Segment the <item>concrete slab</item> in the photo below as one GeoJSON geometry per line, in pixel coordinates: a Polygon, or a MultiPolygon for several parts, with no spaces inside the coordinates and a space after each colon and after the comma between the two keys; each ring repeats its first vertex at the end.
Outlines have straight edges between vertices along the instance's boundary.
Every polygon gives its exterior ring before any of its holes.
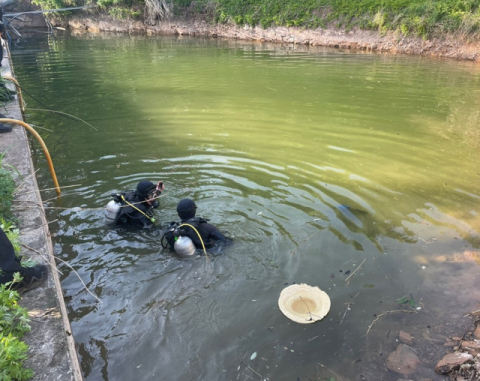
{"type": "MultiPolygon", "coordinates": [[[[53,254],[53,249],[44,209],[33,166],[28,138],[31,137],[21,125],[15,125],[12,132],[0,134],[0,153],[7,151],[3,161],[13,166],[21,173],[16,179],[18,189],[14,207],[16,216],[20,219],[20,240],[22,244],[22,256],[33,259],[38,263],[46,264],[49,268],[49,275],[47,280],[43,285],[27,292],[23,295],[20,304],[28,310],[31,320],[31,332],[24,337],[24,341],[30,346],[29,354],[26,366],[33,369],[35,374],[33,380],[83,381],[83,380],[64,301],[57,268],[53,254]]],[[[0,113],[4,114],[9,118],[23,121],[19,101],[17,99],[8,103],[5,109],[0,109],[0,113]]],[[[14,77],[11,62],[7,51],[4,56],[0,70],[1,75],[14,77]]],[[[15,89],[12,84],[10,88],[15,89]]]]}

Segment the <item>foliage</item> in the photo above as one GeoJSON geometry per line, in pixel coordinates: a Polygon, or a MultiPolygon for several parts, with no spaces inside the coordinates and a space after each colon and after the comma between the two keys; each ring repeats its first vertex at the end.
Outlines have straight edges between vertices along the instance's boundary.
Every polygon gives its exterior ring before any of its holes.
{"type": "Polygon", "coordinates": [[[20,297],[17,291],[11,289],[12,284],[22,281],[19,273],[15,273],[13,281],[0,285],[0,334],[6,336],[10,334],[17,336],[23,336],[26,332],[30,331],[30,327],[28,323],[28,315],[26,310],[17,304],[20,297]]]}
{"type": "Polygon", "coordinates": [[[131,18],[134,19],[138,18],[141,14],[141,12],[122,7],[118,7],[114,6],[115,7],[110,7],[108,10],[108,14],[117,19],[124,20],[131,18]]]}
{"type": "Polygon", "coordinates": [[[12,174],[7,168],[9,167],[14,168],[3,163],[3,159],[6,152],[0,154],[0,218],[7,222],[15,220],[11,211],[12,202],[13,202],[15,188],[16,184],[12,174]]]}
{"type": "MultiPolygon", "coordinates": [[[[263,27],[276,26],[295,26],[311,28],[331,26],[343,27],[349,30],[355,28],[377,30],[381,32],[395,31],[404,36],[412,35],[427,38],[451,33],[478,38],[480,34],[480,2],[476,0],[312,0],[152,0],[162,6],[167,13],[172,12],[178,15],[204,15],[219,23],[233,22],[239,25],[259,25],[263,27]]],[[[139,17],[142,10],[148,14],[147,0],[87,0],[97,5],[102,10],[119,18],[139,17]]],[[[74,4],[74,0],[32,0],[46,10],[81,4],[74,4]]]]}
{"type": "Polygon", "coordinates": [[[313,28],[331,23],[351,29],[355,27],[383,31],[394,30],[406,35],[414,35],[426,38],[433,35],[458,32],[465,34],[477,34],[480,29],[480,2],[473,0],[364,0],[360,1],[340,0],[218,0],[217,22],[233,21],[238,24],[260,25],[265,27],[277,25],[290,26],[299,26],[313,28]]]}
{"type": "Polygon", "coordinates": [[[21,280],[19,273],[16,273],[13,281],[0,286],[0,380],[28,380],[33,377],[33,373],[31,369],[27,369],[23,367],[23,362],[27,357],[28,346],[20,340],[26,332],[30,331],[30,329],[27,311],[18,305],[19,293],[11,289],[12,284],[21,280]]]}
{"type": "Polygon", "coordinates": [[[10,100],[10,93],[9,89],[5,86],[5,80],[4,78],[0,76],[0,106],[5,106],[10,100]]]}
{"type": "Polygon", "coordinates": [[[0,339],[0,379],[6,381],[22,381],[31,379],[33,376],[33,371],[23,367],[23,362],[27,357],[28,346],[17,338],[10,334],[0,339]]]}
{"type": "Polygon", "coordinates": [[[18,255],[20,252],[20,245],[18,237],[19,237],[19,231],[14,222],[10,221],[6,221],[6,220],[0,217],[0,227],[5,233],[7,237],[10,241],[11,242],[15,252],[18,255]]]}

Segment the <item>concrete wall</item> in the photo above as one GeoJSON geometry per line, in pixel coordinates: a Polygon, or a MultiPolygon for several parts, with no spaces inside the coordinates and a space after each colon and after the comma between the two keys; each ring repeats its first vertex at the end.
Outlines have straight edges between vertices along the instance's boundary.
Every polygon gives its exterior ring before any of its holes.
{"type": "MultiPolygon", "coordinates": [[[[29,141],[31,137],[21,125],[15,125],[12,132],[0,134],[0,153],[7,151],[3,161],[13,166],[20,172],[20,176],[16,175],[17,193],[14,206],[15,212],[20,221],[20,240],[22,244],[22,256],[33,259],[38,263],[46,264],[49,269],[49,275],[47,281],[41,286],[25,293],[22,297],[20,304],[28,310],[31,320],[31,332],[26,335],[24,340],[30,347],[29,354],[26,366],[33,369],[35,373],[34,380],[82,381],[82,377],[74,342],[64,302],[57,268],[53,255],[53,251],[46,217],[33,166],[29,141]]],[[[8,103],[5,109],[0,110],[1,113],[12,119],[23,120],[18,98],[8,103]]],[[[14,77],[9,54],[4,49],[4,57],[0,70],[2,77],[9,76],[14,77]]],[[[8,87],[14,89],[13,85],[8,87]]]]}

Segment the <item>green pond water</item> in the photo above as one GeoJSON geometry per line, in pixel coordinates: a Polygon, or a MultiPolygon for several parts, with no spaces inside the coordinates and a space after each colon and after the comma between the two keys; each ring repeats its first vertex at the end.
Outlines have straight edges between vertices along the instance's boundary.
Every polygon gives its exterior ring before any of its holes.
{"type": "MultiPolygon", "coordinates": [[[[195,38],[97,35],[59,36],[17,41],[12,52],[15,73],[22,87],[42,104],[25,94],[27,102],[26,121],[37,127],[49,148],[63,192],[59,199],[52,190],[43,192],[56,256],[73,266],[87,286],[102,302],[88,294],[75,273],[61,265],[63,289],[85,380],[326,380],[396,380],[403,377],[385,368],[387,356],[396,349],[399,329],[411,333],[421,362],[409,378],[444,379],[434,373],[434,365],[449,349],[443,346],[446,336],[460,336],[470,321],[463,315],[479,308],[480,209],[480,65],[472,63],[417,57],[361,54],[354,52],[195,38]],[[178,220],[175,209],[178,201],[188,196],[197,202],[197,215],[207,218],[234,240],[232,244],[206,258],[181,259],[160,246],[161,232],[106,227],[103,210],[112,192],[131,189],[142,179],[163,180],[166,185],[156,216],[161,223],[178,220]],[[281,290],[295,282],[321,287],[330,297],[332,306],[325,319],[314,324],[296,324],[285,317],[277,306],[281,290]],[[46,107],[82,118],[94,127],[42,110],[46,107]]],[[[42,150],[33,142],[34,157],[40,189],[53,187],[42,150]]]]}

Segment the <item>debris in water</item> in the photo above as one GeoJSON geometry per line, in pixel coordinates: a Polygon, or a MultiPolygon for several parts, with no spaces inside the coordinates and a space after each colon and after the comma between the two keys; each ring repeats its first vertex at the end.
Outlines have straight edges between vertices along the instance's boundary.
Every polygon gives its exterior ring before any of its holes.
{"type": "Polygon", "coordinates": [[[412,308],[416,308],[416,304],[412,295],[411,293],[410,296],[406,296],[406,295],[401,298],[396,300],[397,303],[401,305],[407,305],[411,307],[412,308]]]}
{"type": "Polygon", "coordinates": [[[339,272],[343,272],[343,270],[339,270],[339,272]]]}
{"type": "Polygon", "coordinates": [[[351,271],[349,270],[345,272],[345,276],[346,275],[350,274],[351,271]]]}
{"type": "Polygon", "coordinates": [[[257,352],[254,352],[251,356],[250,360],[254,360],[257,356],[257,352]]]}
{"type": "Polygon", "coordinates": [[[331,273],[330,276],[330,278],[334,278],[334,273],[331,273]]]}

